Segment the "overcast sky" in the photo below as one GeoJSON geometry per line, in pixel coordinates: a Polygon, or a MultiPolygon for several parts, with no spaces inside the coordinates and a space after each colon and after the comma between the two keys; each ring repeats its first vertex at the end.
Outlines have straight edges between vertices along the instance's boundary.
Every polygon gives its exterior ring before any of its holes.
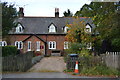
{"type": "Polygon", "coordinates": [[[11,4],[15,4],[15,6],[17,9],[18,12],[19,7],[24,7],[24,12],[25,16],[49,16],[54,17],[55,8],[59,8],[59,13],[61,18],[63,16],[63,12],[67,10],[67,9],[71,9],[70,10],[73,14],[77,11],[81,9],[80,8],[86,3],[88,4],[92,1],[90,0],[2,0],[2,2],[5,1],[10,3],[11,4]]]}

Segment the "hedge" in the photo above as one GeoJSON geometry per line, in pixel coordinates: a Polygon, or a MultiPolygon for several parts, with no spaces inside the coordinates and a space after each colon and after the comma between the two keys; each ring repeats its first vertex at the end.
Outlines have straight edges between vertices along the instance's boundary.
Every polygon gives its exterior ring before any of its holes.
{"type": "Polygon", "coordinates": [[[2,49],[2,57],[8,56],[11,55],[16,55],[17,53],[17,47],[15,46],[3,46],[2,49]]]}

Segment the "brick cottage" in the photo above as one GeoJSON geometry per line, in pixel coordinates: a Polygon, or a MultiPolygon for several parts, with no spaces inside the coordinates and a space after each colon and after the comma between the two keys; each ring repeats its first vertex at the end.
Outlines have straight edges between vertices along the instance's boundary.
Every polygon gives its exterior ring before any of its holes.
{"type": "MultiPolygon", "coordinates": [[[[53,54],[58,53],[63,56],[65,48],[66,49],[68,49],[68,42],[65,37],[68,29],[69,28],[65,25],[68,24],[72,24],[74,20],[74,18],[72,17],[59,17],[59,9],[57,8],[55,8],[55,17],[28,17],[24,16],[24,10],[21,6],[19,9],[19,15],[18,19],[15,20],[16,26],[9,32],[10,40],[9,38],[10,45],[14,45],[18,47],[17,48],[24,52],[30,51],[34,51],[41,54],[46,55],[55,55],[53,54]]],[[[81,20],[85,21],[86,25],[86,28],[90,33],[94,27],[95,27],[93,23],[92,25],[92,19],[90,18],[80,17],[81,20]]],[[[2,41],[1,44],[1,46],[7,45],[7,43],[6,41],[2,41]]],[[[91,49],[91,46],[88,48],[91,49]]]]}

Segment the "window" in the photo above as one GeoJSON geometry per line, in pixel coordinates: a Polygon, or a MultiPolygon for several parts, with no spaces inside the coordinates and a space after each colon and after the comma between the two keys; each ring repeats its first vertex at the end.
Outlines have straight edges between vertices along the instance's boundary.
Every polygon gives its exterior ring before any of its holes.
{"type": "Polygon", "coordinates": [[[56,28],[52,23],[49,28],[49,32],[56,32],[56,28]]]}
{"type": "Polygon", "coordinates": [[[91,44],[92,43],[87,43],[87,49],[92,49],[91,44]]]}
{"type": "Polygon", "coordinates": [[[0,41],[0,46],[7,46],[7,45],[6,41],[0,41]]]}
{"type": "Polygon", "coordinates": [[[49,44],[49,49],[56,49],[56,42],[54,41],[50,41],[49,44]]]}
{"type": "Polygon", "coordinates": [[[68,42],[64,42],[64,49],[68,49],[68,42]]]}
{"type": "Polygon", "coordinates": [[[85,32],[86,31],[87,32],[91,32],[91,28],[89,24],[88,26],[87,24],[85,32]]]}
{"type": "Polygon", "coordinates": [[[66,34],[68,32],[69,28],[65,26],[64,31],[66,34]]]}
{"type": "Polygon", "coordinates": [[[22,33],[23,32],[23,28],[19,23],[18,26],[16,28],[16,33],[22,33]]]}
{"type": "Polygon", "coordinates": [[[31,41],[28,41],[28,51],[31,51],[31,41]]]}
{"type": "Polygon", "coordinates": [[[37,44],[37,48],[36,51],[40,51],[40,41],[37,41],[36,44],[37,44]]]}
{"type": "Polygon", "coordinates": [[[90,32],[90,28],[86,28],[86,32],[90,32]]]}
{"type": "Polygon", "coordinates": [[[23,42],[21,41],[17,41],[16,40],[15,45],[18,49],[22,49],[23,47],[23,42]]]}

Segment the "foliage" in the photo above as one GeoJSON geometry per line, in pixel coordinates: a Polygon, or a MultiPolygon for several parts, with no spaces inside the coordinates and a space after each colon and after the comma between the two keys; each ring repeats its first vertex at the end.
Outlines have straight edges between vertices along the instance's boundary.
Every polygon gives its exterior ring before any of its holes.
{"type": "Polygon", "coordinates": [[[86,31],[85,22],[84,21],[80,21],[80,19],[79,18],[75,18],[74,22],[72,23],[74,24],[69,24],[67,25],[69,29],[69,31],[68,31],[66,36],[67,40],[73,43],[76,42],[84,44],[86,41],[86,43],[91,42],[91,34],[86,32],[85,29],[86,31]]]}
{"type": "Polygon", "coordinates": [[[67,51],[65,52],[71,54],[72,53],[76,53],[74,54],[79,53],[80,53],[80,49],[81,50],[83,45],[80,43],[70,43],[69,45],[69,49],[64,50],[67,51]]]}
{"type": "Polygon", "coordinates": [[[4,37],[8,34],[9,30],[11,30],[13,26],[14,28],[14,19],[16,18],[17,14],[16,7],[15,9],[14,4],[7,5],[9,4],[6,2],[2,2],[4,3],[0,3],[2,6],[2,36],[4,37]]]}
{"type": "MultiPolygon", "coordinates": [[[[120,15],[118,9],[119,11],[118,7],[120,7],[120,4],[116,4],[113,2],[105,2],[103,3],[99,2],[95,3],[97,2],[92,2],[88,5],[86,4],[79,10],[81,11],[77,11],[75,15],[77,16],[84,17],[93,17],[94,24],[96,25],[96,33],[100,32],[99,33],[99,44],[97,41],[98,39],[97,38],[95,43],[97,42],[97,44],[95,44],[95,47],[98,51],[99,50],[103,47],[105,47],[101,45],[104,43],[101,43],[105,40],[107,40],[111,43],[109,43],[111,46],[111,50],[114,51],[120,51],[120,46],[119,48],[120,42],[120,26],[119,28],[120,22],[120,15]]],[[[107,43],[105,46],[108,45],[107,43]]]]}
{"type": "Polygon", "coordinates": [[[66,11],[64,11],[63,15],[64,13],[64,17],[72,17],[73,14],[72,13],[69,9],[66,11]]]}
{"type": "Polygon", "coordinates": [[[2,55],[3,57],[11,55],[16,55],[17,53],[17,47],[15,46],[3,46],[2,49],[2,55]]]}
{"type": "Polygon", "coordinates": [[[89,68],[86,69],[85,67],[80,73],[82,74],[89,75],[98,75],[111,76],[120,76],[120,72],[117,70],[111,69],[105,66],[101,65],[97,66],[99,65],[89,68]]]}
{"type": "Polygon", "coordinates": [[[79,56],[84,57],[90,57],[90,51],[86,49],[82,49],[79,56]]]}
{"type": "Polygon", "coordinates": [[[82,53],[81,50],[82,50],[86,51],[84,50],[88,51],[86,50],[87,48],[87,44],[93,42],[94,38],[93,40],[93,37],[92,37],[90,32],[86,32],[86,29],[85,22],[80,20],[81,19],[77,17],[73,20],[75,21],[71,24],[68,24],[67,26],[69,29],[66,36],[65,36],[68,41],[70,42],[69,45],[69,49],[65,51],[68,53],[77,53],[81,54],[82,53]]]}
{"type": "Polygon", "coordinates": [[[80,74],[89,75],[106,75],[111,76],[109,75],[113,76],[113,75],[115,76],[118,75],[116,76],[120,75],[120,72],[118,70],[112,69],[109,68],[104,65],[106,64],[101,61],[101,57],[99,56],[82,56],[81,58],[80,56],[79,70],[80,74]]]}

